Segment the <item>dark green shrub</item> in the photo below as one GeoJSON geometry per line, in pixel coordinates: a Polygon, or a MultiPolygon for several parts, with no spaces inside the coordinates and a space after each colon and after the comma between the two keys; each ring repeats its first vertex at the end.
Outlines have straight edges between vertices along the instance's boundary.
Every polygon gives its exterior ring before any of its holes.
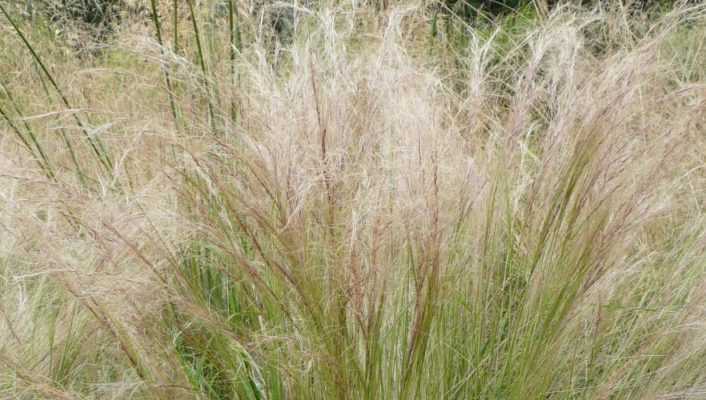
{"type": "Polygon", "coordinates": [[[121,16],[127,6],[123,0],[35,0],[28,2],[27,13],[31,18],[39,18],[52,25],[52,30],[65,40],[71,47],[81,55],[94,54],[105,46],[120,21],[121,16]]]}
{"type": "Polygon", "coordinates": [[[118,0],[45,0],[38,3],[38,8],[54,22],[72,22],[97,27],[103,27],[108,26],[115,22],[119,19],[121,2],[118,0]]]}
{"type": "MultiPolygon", "coordinates": [[[[505,15],[509,13],[514,12],[524,7],[532,7],[536,4],[543,4],[550,8],[552,8],[560,4],[567,4],[589,6],[594,6],[601,2],[603,6],[615,6],[618,1],[608,0],[542,0],[538,1],[528,0],[442,0],[443,8],[467,20],[471,20],[480,13],[487,16],[494,17],[505,15]]],[[[623,4],[628,5],[632,9],[636,11],[646,11],[656,9],[666,9],[672,7],[676,4],[680,3],[680,0],[641,0],[627,1],[623,0],[623,4]]],[[[702,0],[682,0],[681,2],[690,4],[697,4],[702,0]]]]}

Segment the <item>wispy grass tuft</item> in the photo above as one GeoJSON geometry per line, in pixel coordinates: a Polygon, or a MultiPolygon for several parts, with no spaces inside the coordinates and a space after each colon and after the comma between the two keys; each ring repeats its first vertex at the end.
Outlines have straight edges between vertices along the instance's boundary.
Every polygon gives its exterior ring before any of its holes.
{"type": "MultiPolygon", "coordinates": [[[[105,134],[114,150],[114,178],[132,182],[124,191],[89,190],[64,178],[73,171],[61,167],[62,127],[34,110],[50,108],[56,88],[44,72],[34,85],[36,57],[17,53],[4,80],[9,88],[27,87],[0,102],[0,133],[0,217],[0,398],[131,399],[656,399],[698,397],[706,386],[703,295],[706,284],[706,198],[704,90],[704,6],[682,7],[660,16],[566,5],[550,10],[543,1],[500,19],[469,22],[467,11],[375,2],[324,4],[299,2],[252,10],[232,0],[212,10],[206,27],[196,3],[151,2],[151,27],[138,17],[126,20],[104,59],[44,58],[73,97],[76,91],[114,127],[105,134]],[[172,24],[163,24],[157,11],[171,7],[172,24]],[[170,109],[179,122],[176,126],[162,120],[170,109]],[[43,172],[50,159],[55,180],[43,172]]],[[[84,168],[95,154],[77,147],[75,169],[84,168]]]]}
{"type": "MultiPolygon", "coordinates": [[[[34,59],[59,96],[64,106],[68,109],[73,109],[68,99],[42,60],[17,24],[15,22],[4,6],[0,5],[0,11],[6,18],[14,30],[34,59]]],[[[86,140],[92,149],[96,157],[103,167],[110,177],[113,172],[113,165],[109,154],[99,138],[93,137],[84,123],[76,113],[72,113],[73,118],[81,129],[86,140]]]]}

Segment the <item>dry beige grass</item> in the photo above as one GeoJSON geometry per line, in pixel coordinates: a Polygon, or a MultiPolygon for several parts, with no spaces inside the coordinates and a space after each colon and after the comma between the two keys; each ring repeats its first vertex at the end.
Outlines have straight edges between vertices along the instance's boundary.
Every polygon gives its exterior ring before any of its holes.
{"type": "MultiPolygon", "coordinates": [[[[704,289],[706,284],[706,180],[706,62],[704,6],[678,10],[655,21],[628,20],[624,14],[562,8],[543,20],[469,29],[461,46],[451,36],[429,44],[419,34],[429,22],[428,10],[408,4],[377,17],[364,5],[302,13],[293,42],[274,49],[247,20],[242,33],[253,38],[236,60],[237,79],[231,79],[227,40],[222,30],[203,30],[208,75],[196,61],[194,43],[185,40],[179,54],[157,46],[148,25],[126,25],[100,59],[76,59],[38,29],[27,34],[76,109],[61,107],[52,90],[45,92],[31,57],[4,21],[0,26],[0,79],[15,101],[0,91],[0,105],[24,134],[26,121],[48,155],[57,179],[48,178],[3,119],[0,130],[0,399],[241,398],[245,399],[632,398],[702,398],[706,389],[704,289]],[[106,147],[114,169],[104,172],[72,116],[76,115],[106,147]],[[169,71],[179,116],[173,120],[160,66],[169,71]],[[85,177],[79,177],[61,132],[67,134],[85,177]]],[[[181,36],[194,35],[185,19],[181,36]]],[[[173,36],[165,23],[165,44],[173,36]]]]}

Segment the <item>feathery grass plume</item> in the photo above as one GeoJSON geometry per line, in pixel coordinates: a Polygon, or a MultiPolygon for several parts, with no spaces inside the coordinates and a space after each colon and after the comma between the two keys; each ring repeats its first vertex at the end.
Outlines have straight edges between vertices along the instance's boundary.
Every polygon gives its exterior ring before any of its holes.
{"type": "MultiPolygon", "coordinates": [[[[234,58],[235,5],[246,37],[259,37],[246,5],[232,1],[222,19],[225,29],[198,29],[196,2],[174,24],[181,55],[197,54],[195,60],[145,47],[151,34],[137,22],[118,34],[145,59],[118,65],[100,59],[90,68],[134,71],[135,78],[120,82],[130,101],[112,102],[112,116],[125,127],[109,138],[116,152],[115,175],[121,177],[140,171],[128,192],[87,191],[62,179],[30,178],[21,167],[30,153],[13,154],[14,142],[0,141],[0,233],[0,398],[269,399],[654,399],[699,397],[706,385],[706,337],[703,333],[706,247],[705,99],[703,38],[706,7],[682,7],[655,19],[624,11],[561,6],[538,18],[530,10],[476,26],[457,19],[455,36],[439,34],[432,44],[418,38],[434,23],[434,10],[414,3],[386,4],[385,15],[377,13],[378,1],[311,6],[273,64],[268,41],[241,42],[234,58]],[[188,96],[173,96],[185,127],[176,134],[160,119],[165,110],[161,67],[169,56],[170,74],[188,96]],[[238,119],[218,101],[216,91],[238,95],[238,119]],[[213,135],[213,122],[228,119],[233,135],[213,135]],[[165,146],[175,149],[175,157],[159,157],[165,146]],[[237,73],[238,81],[215,78],[237,73]]],[[[49,155],[60,139],[41,136],[49,155]]],[[[77,74],[73,85],[98,85],[77,74]]],[[[17,71],[5,79],[20,81],[27,71],[17,71]]]]}

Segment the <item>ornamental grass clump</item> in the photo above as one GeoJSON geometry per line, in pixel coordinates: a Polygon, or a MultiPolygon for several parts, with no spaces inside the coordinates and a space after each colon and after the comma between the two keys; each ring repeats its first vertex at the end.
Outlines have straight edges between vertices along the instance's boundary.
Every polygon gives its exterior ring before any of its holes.
{"type": "MultiPolygon", "coordinates": [[[[380,14],[376,4],[293,5],[292,39],[272,45],[271,34],[241,2],[230,2],[222,20],[208,8],[154,1],[152,19],[132,22],[103,57],[89,61],[58,57],[33,33],[13,39],[0,36],[0,44],[23,43],[33,51],[13,50],[1,93],[0,196],[0,398],[131,399],[635,399],[700,398],[706,386],[706,337],[703,333],[706,278],[705,159],[706,134],[704,66],[705,7],[679,7],[657,19],[638,20],[621,12],[562,6],[517,27],[514,17],[476,27],[459,20],[465,40],[441,35],[427,41],[433,19],[430,8],[403,2],[380,14]],[[32,86],[39,71],[64,101],[54,101],[32,86]]],[[[2,32],[25,32],[30,26],[0,24],[2,32]]]]}

